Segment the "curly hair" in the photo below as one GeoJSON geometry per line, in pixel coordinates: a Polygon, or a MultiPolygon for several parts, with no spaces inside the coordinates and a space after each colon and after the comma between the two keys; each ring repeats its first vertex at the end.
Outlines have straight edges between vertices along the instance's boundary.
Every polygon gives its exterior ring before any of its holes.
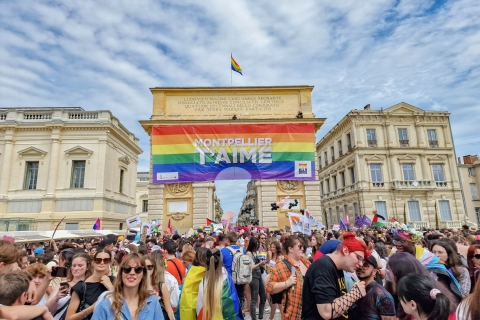
{"type": "Polygon", "coordinates": [[[126,256],[121,262],[118,275],[115,280],[113,285],[114,289],[111,294],[113,298],[111,307],[114,312],[114,320],[122,320],[121,310],[123,305],[123,289],[124,285],[122,277],[123,271],[123,267],[132,264],[144,267],[143,275],[138,288],[138,306],[135,314],[135,318],[137,318],[140,312],[146,305],[150,294],[148,291],[148,281],[146,269],[145,259],[138,254],[134,253],[126,256]]]}

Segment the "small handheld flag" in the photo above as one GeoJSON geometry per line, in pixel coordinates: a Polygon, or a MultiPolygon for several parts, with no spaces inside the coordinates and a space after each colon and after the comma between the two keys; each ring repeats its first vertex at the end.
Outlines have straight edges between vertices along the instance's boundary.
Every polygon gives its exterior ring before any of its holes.
{"type": "Polygon", "coordinates": [[[99,218],[98,217],[94,225],[93,226],[93,230],[100,230],[101,228],[101,222],[99,218]]]}
{"type": "Polygon", "coordinates": [[[242,75],[243,75],[242,73],[242,69],[238,63],[234,60],[233,55],[231,55],[231,70],[237,72],[242,75]]]}
{"type": "Polygon", "coordinates": [[[174,233],[173,232],[173,229],[169,218],[167,227],[169,230],[170,234],[174,233]]]}

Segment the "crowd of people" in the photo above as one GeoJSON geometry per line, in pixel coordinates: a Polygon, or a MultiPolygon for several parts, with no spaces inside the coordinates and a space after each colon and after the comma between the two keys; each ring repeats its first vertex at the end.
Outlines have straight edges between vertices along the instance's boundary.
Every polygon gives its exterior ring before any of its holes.
{"type": "Polygon", "coordinates": [[[195,237],[172,235],[153,235],[144,241],[130,241],[121,236],[108,235],[101,240],[51,242],[47,244],[20,245],[0,239],[0,319],[113,320],[168,320],[267,319],[273,319],[276,314],[285,320],[296,319],[405,320],[413,318],[419,320],[480,320],[480,232],[473,228],[433,230],[418,230],[395,222],[391,228],[371,227],[341,233],[329,230],[317,230],[311,235],[291,234],[282,230],[261,232],[232,232],[204,234],[201,229],[195,237]]]}

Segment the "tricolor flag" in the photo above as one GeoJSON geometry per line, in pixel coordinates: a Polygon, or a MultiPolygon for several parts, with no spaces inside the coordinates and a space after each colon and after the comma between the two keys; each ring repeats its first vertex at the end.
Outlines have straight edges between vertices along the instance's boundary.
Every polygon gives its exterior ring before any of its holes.
{"type": "Polygon", "coordinates": [[[101,222],[99,218],[98,217],[94,225],[93,226],[93,230],[100,230],[101,228],[101,222]]]}
{"type": "Polygon", "coordinates": [[[377,214],[377,211],[373,211],[374,215],[374,217],[372,221],[372,224],[376,223],[377,221],[378,223],[378,218],[382,218],[380,219],[385,220],[385,217],[381,216],[382,215],[377,214]]]}
{"type": "Polygon", "coordinates": [[[242,73],[242,69],[238,63],[234,60],[233,55],[231,55],[231,70],[232,70],[239,73],[239,74],[243,75],[242,73]]]}

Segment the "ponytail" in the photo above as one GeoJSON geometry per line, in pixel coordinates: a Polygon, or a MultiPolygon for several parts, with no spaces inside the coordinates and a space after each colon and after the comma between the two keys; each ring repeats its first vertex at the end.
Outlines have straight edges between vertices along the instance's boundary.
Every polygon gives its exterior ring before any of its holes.
{"type": "Polygon", "coordinates": [[[223,266],[221,252],[217,249],[212,250],[208,249],[206,253],[207,262],[204,283],[203,313],[203,319],[216,319],[223,318],[222,305],[223,275],[223,271],[222,270],[223,266]]]}
{"type": "MultiPolygon", "coordinates": [[[[448,320],[450,311],[450,300],[439,290],[435,288],[433,279],[429,275],[415,274],[410,274],[401,278],[398,284],[397,291],[397,295],[399,300],[404,302],[413,301],[416,303],[418,309],[418,313],[427,317],[428,320],[448,320]]],[[[400,314],[405,313],[400,303],[398,309],[400,314]]]]}

